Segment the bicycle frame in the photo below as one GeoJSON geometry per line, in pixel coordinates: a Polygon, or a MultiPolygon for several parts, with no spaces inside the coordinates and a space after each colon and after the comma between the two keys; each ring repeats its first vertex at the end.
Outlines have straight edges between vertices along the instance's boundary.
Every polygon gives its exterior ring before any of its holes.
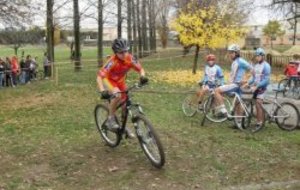
{"type": "Polygon", "coordinates": [[[279,106],[280,109],[282,107],[280,103],[278,103],[277,98],[277,94],[276,92],[275,99],[276,100],[270,100],[264,99],[262,104],[261,105],[265,113],[267,113],[268,118],[270,118],[269,121],[276,118],[288,118],[289,116],[289,114],[288,113],[284,113],[288,115],[283,116],[275,116],[275,112],[279,106]],[[271,104],[272,106],[269,112],[269,110],[268,110],[264,104],[271,104]]]}
{"type": "Polygon", "coordinates": [[[231,105],[232,106],[229,111],[231,111],[228,114],[228,118],[232,119],[237,118],[244,118],[249,117],[250,113],[251,114],[250,112],[245,105],[244,101],[242,99],[238,93],[234,92],[233,91],[234,97],[234,98],[231,105]],[[234,115],[234,109],[238,104],[240,105],[245,114],[246,115],[242,115],[238,116],[234,115]]]}
{"type": "MultiPolygon", "coordinates": [[[[124,100],[118,105],[116,110],[120,109],[120,108],[122,109],[121,116],[121,123],[120,134],[123,134],[125,130],[128,119],[128,116],[130,116],[132,121],[132,123],[136,123],[137,117],[137,115],[134,115],[132,111],[133,106],[134,107],[137,107],[140,114],[144,114],[142,109],[140,105],[141,104],[133,104],[132,102],[129,94],[130,90],[131,90],[137,87],[137,85],[134,86],[129,88],[128,89],[128,90],[120,92],[115,93],[114,95],[124,93],[126,94],[126,99],[124,100]]],[[[112,98],[107,101],[110,103],[112,98]]],[[[113,97],[114,99],[114,96],[113,97]]]]}

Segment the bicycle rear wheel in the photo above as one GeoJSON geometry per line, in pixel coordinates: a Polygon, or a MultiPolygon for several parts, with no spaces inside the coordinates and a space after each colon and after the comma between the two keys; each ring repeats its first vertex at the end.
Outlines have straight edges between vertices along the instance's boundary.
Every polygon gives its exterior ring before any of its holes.
{"type": "Polygon", "coordinates": [[[281,104],[281,107],[278,106],[276,110],[274,115],[276,123],[278,126],[280,128],[284,130],[291,131],[297,128],[299,124],[299,111],[295,105],[289,102],[286,102],[281,104]]]}
{"type": "Polygon", "coordinates": [[[94,113],[96,125],[98,130],[106,144],[111,147],[115,147],[118,146],[121,140],[121,136],[117,133],[111,131],[107,129],[106,123],[108,116],[109,111],[106,105],[98,104],[95,108],[94,113]]]}
{"type": "MultiPolygon", "coordinates": [[[[209,121],[217,123],[223,122],[227,120],[227,115],[219,116],[218,113],[217,107],[218,107],[213,96],[210,96],[205,100],[204,105],[204,112],[205,116],[209,121]]],[[[230,110],[231,104],[228,98],[224,97],[224,105],[225,103],[226,110],[230,110]]]]}
{"type": "Polygon", "coordinates": [[[191,117],[195,115],[198,109],[199,103],[198,105],[197,98],[196,94],[189,94],[183,101],[182,106],[182,110],[184,114],[188,117],[191,117]]]}
{"type": "Polygon", "coordinates": [[[162,168],[165,162],[165,156],[164,152],[163,147],[158,136],[149,120],[144,117],[143,115],[139,115],[136,119],[135,125],[136,129],[136,133],[141,147],[153,166],[157,168],[162,168]]]}
{"type": "MultiPolygon", "coordinates": [[[[264,127],[265,123],[265,118],[263,121],[262,125],[258,126],[256,126],[257,121],[256,116],[257,118],[256,104],[253,103],[253,101],[246,101],[245,103],[247,111],[249,111],[249,116],[242,119],[241,125],[245,132],[251,133],[255,133],[259,131],[264,127]]],[[[246,115],[244,112],[244,116],[246,115]]]]}

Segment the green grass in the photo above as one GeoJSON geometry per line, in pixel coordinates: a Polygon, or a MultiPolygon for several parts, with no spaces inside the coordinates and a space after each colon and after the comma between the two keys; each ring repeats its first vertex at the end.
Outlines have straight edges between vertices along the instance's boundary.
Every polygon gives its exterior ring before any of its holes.
{"type": "MultiPolygon", "coordinates": [[[[200,127],[201,115],[190,118],[185,117],[180,109],[184,94],[151,94],[139,92],[134,94],[133,100],[142,104],[147,116],[151,120],[160,136],[166,152],[166,164],[163,170],[157,170],[152,167],[142,152],[136,140],[125,140],[118,148],[112,149],[104,145],[95,127],[93,112],[94,107],[100,100],[95,92],[96,88],[95,78],[97,70],[93,62],[87,62],[83,71],[74,73],[72,64],[59,65],[59,76],[58,85],[53,81],[39,81],[13,89],[5,89],[0,92],[0,189],[81,189],[183,189],[220,189],[224,187],[274,181],[285,181],[300,180],[300,139],[299,130],[292,132],[284,132],[274,125],[268,125],[264,130],[253,136],[246,135],[241,132],[231,128],[232,122],[217,124],[206,122],[204,127],[200,127]],[[119,168],[114,172],[108,172],[113,167],[119,168]]],[[[144,66],[151,79],[151,71],[184,69],[191,68],[192,58],[177,58],[172,60],[150,61],[145,61],[144,66]]],[[[183,91],[189,88],[176,84],[171,84],[162,81],[151,83],[146,89],[183,91]]],[[[131,73],[128,77],[128,83],[132,83],[137,79],[137,74],[131,73]]],[[[93,59],[94,50],[86,50],[87,59],[93,59]]],[[[168,52],[162,52],[160,57],[169,56],[168,52]]],[[[173,54],[178,55],[178,51],[173,54]]]]}

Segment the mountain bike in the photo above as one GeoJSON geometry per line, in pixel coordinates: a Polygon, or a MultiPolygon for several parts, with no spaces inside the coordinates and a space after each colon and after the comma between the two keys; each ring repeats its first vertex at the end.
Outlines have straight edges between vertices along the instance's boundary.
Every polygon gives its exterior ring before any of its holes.
{"type": "Polygon", "coordinates": [[[142,149],[147,157],[150,161],[153,166],[157,168],[162,168],[165,162],[165,156],[163,147],[161,142],[152,124],[146,117],[141,106],[138,104],[132,102],[130,92],[135,89],[141,88],[143,86],[139,84],[136,84],[124,91],[113,94],[110,99],[106,100],[108,104],[119,93],[126,93],[126,99],[121,102],[117,108],[117,110],[121,110],[121,117],[115,115],[115,118],[120,127],[116,132],[110,131],[106,123],[109,114],[109,110],[107,104],[97,104],[94,110],[94,114],[97,128],[107,145],[111,147],[117,147],[120,143],[124,136],[126,137],[125,129],[126,129],[128,117],[130,116],[132,122],[139,142],[142,149]]]}
{"type": "Polygon", "coordinates": [[[278,88],[282,93],[284,97],[292,97],[296,99],[300,99],[300,76],[291,76],[281,80],[278,84],[278,88]]]}
{"type": "MultiPolygon", "coordinates": [[[[208,81],[209,82],[205,83],[213,88],[210,88],[208,94],[203,100],[201,104],[198,101],[197,91],[190,91],[188,95],[185,98],[182,103],[182,110],[184,114],[188,117],[193,117],[197,112],[201,112],[205,113],[205,116],[211,121],[213,120],[213,122],[222,122],[225,120],[223,119],[219,120],[215,119],[215,121],[210,114],[209,112],[205,112],[204,108],[206,104],[211,106],[212,100],[214,97],[214,89],[221,85],[219,85],[219,81],[214,82],[208,81]]],[[[225,103],[226,105],[230,105],[229,99],[225,97],[225,103]]],[[[203,85],[202,81],[199,85],[201,88],[203,85]]]]}
{"type": "Polygon", "coordinates": [[[297,128],[299,124],[299,111],[297,107],[293,104],[290,102],[285,102],[279,103],[277,98],[278,94],[278,93],[282,93],[285,89],[274,89],[275,94],[275,98],[264,98],[262,104],[259,104],[264,111],[265,115],[265,118],[263,124],[258,128],[253,128],[253,125],[255,125],[256,119],[256,113],[255,100],[249,101],[247,104],[248,110],[250,110],[250,114],[249,117],[245,118],[242,119],[242,127],[246,130],[250,131],[254,133],[260,130],[264,127],[266,120],[270,123],[275,122],[279,128],[283,129],[284,130],[291,131],[297,128]]]}

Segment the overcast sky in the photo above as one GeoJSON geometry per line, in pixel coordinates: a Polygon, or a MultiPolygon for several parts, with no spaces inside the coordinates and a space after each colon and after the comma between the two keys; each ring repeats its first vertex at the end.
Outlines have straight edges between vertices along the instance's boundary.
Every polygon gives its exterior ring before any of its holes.
{"type": "MultiPolygon", "coordinates": [[[[249,16],[249,19],[247,23],[249,25],[262,25],[266,24],[269,20],[278,19],[280,19],[278,15],[274,14],[272,11],[267,8],[266,9],[266,5],[270,3],[271,0],[267,0],[263,1],[259,0],[253,0],[254,5],[256,8],[252,10],[249,16]]],[[[116,7],[108,7],[104,12],[104,17],[106,17],[107,21],[109,21],[110,22],[105,25],[115,25],[116,20],[116,16],[108,12],[116,12],[116,7]]],[[[66,5],[55,14],[56,17],[65,18],[69,16],[72,16],[72,3],[66,5]]],[[[88,9],[87,14],[91,15],[92,16],[97,17],[97,11],[95,6],[88,6],[85,2],[87,1],[80,1],[81,12],[85,9],[88,9]]],[[[81,21],[81,28],[97,28],[97,22],[95,19],[91,18],[85,18],[85,19],[81,21]]],[[[45,19],[43,15],[44,14],[38,14],[34,19],[34,20],[33,24],[41,27],[45,27],[45,19]]],[[[71,18],[66,21],[59,20],[60,23],[63,23],[63,27],[64,26],[72,27],[72,20],[71,18]]],[[[44,11],[46,11],[46,7],[44,5],[44,11]]],[[[35,1],[39,1],[37,0],[32,0],[35,1]]],[[[246,7],[244,8],[248,8],[250,7],[246,7]]],[[[59,4],[59,1],[55,1],[58,2],[59,4]]]]}

